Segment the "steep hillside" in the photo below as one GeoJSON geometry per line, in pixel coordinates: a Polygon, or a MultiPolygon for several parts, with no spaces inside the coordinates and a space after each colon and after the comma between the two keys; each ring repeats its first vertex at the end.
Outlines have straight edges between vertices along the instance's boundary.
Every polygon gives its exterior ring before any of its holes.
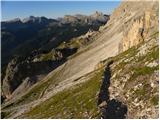
{"type": "MultiPolygon", "coordinates": [[[[89,30],[98,30],[99,27],[107,22],[109,18],[109,16],[103,14],[98,12],[94,14],[89,16],[80,15],[72,16],[65,17],[58,20],[50,19],[43,17],[37,17],[31,16],[22,20],[17,19],[12,21],[2,22],[2,81],[3,79],[2,86],[3,96],[8,99],[12,97],[12,93],[28,78],[35,83],[44,77],[38,77],[40,76],[44,76],[66,61],[67,57],[75,53],[79,46],[68,46],[61,48],[57,48],[61,44],[66,42],[70,42],[70,38],[71,39],[86,33],[89,30]],[[47,67],[43,69],[44,65],[48,66],[47,67]],[[74,18],[74,21],[69,19],[74,18]],[[31,36],[27,34],[32,33],[31,36]],[[24,33],[27,37],[23,36],[24,33]],[[21,38],[22,36],[26,39],[21,38]]],[[[22,92],[23,91],[19,91],[19,93],[22,92]]]]}
{"type": "MultiPolygon", "coordinates": [[[[147,1],[139,2],[133,1],[131,2],[122,2],[120,6],[115,10],[111,16],[109,21],[97,31],[89,31],[84,35],[74,38],[69,41],[61,43],[58,47],[58,49],[62,49],[66,47],[76,46],[79,49],[72,55],[67,57],[67,61],[63,63],[45,76],[38,82],[32,86],[22,94],[12,98],[2,104],[2,114],[4,118],[149,118],[158,118],[158,114],[159,106],[158,108],[159,78],[158,74],[159,68],[159,48],[158,41],[159,37],[158,20],[158,1],[147,1]]],[[[49,52],[49,53],[34,57],[34,61],[41,61],[45,59],[55,59],[48,57],[55,52],[49,52]]],[[[75,18],[70,17],[69,21],[75,21],[75,18]]],[[[68,16],[66,16],[67,22],[68,22],[68,16]]]]}
{"type": "MultiPolygon", "coordinates": [[[[17,117],[20,118],[99,118],[103,115],[103,118],[158,118],[158,95],[159,93],[158,88],[159,84],[157,84],[159,79],[158,72],[159,65],[158,64],[159,59],[158,36],[158,32],[152,36],[148,38],[147,42],[143,42],[136,47],[133,47],[126,51],[114,57],[108,59],[101,62],[99,68],[92,72],[85,75],[78,79],[72,82],[88,80],[87,81],[74,86],[73,88],[69,88],[62,91],[54,95],[37,106],[35,107],[30,107],[30,110],[17,117]]],[[[36,99],[36,95],[32,96],[35,97],[31,99],[32,94],[31,93],[27,95],[29,96],[24,96],[24,98],[8,106],[4,110],[8,116],[14,114],[14,107],[25,103],[29,100],[36,99]]],[[[38,91],[41,90],[37,85],[36,89],[32,89],[32,93],[38,94],[38,91]]],[[[46,87],[48,83],[46,81],[43,85],[46,87]]],[[[42,95],[40,93],[39,99],[42,95]]]]}
{"type": "MultiPolygon", "coordinates": [[[[97,12],[94,14],[89,16],[81,15],[70,16],[58,19],[50,19],[43,17],[37,17],[31,16],[22,20],[18,19],[16,19],[9,21],[4,21],[0,24],[2,24],[1,30],[2,34],[2,72],[4,73],[5,70],[7,65],[11,59],[12,59],[16,56],[21,56],[25,57],[31,55],[34,50],[34,52],[36,51],[41,53],[46,52],[48,52],[54,48],[55,48],[60,44],[65,41],[67,41],[74,37],[76,37],[86,33],[89,29],[98,30],[99,27],[107,22],[110,16],[97,12]],[[70,19],[74,18],[74,20],[70,19]]],[[[6,74],[2,74],[2,79],[3,77],[6,74]]]]}

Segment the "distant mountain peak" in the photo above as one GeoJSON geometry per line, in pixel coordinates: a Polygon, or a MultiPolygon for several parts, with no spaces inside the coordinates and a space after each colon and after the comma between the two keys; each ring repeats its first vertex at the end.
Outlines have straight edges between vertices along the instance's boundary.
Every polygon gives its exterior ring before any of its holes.
{"type": "Polygon", "coordinates": [[[16,18],[11,20],[5,21],[8,23],[12,23],[21,22],[21,19],[20,18],[16,18]]]}
{"type": "Polygon", "coordinates": [[[43,16],[41,17],[30,16],[28,17],[23,19],[22,21],[23,23],[34,22],[39,22],[40,24],[40,22],[48,20],[47,18],[43,16]]]}

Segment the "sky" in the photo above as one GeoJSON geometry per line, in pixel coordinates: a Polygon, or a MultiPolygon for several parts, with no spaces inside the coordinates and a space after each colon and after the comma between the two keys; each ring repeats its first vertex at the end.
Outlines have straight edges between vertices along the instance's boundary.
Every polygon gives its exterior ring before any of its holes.
{"type": "Polygon", "coordinates": [[[19,18],[22,19],[26,17],[33,16],[44,16],[48,18],[53,18],[62,17],[65,15],[71,15],[80,14],[89,15],[95,13],[95,11],[99,11],[104,13],[105,14],[111,14],[114,9],[120,4],[120,1],[2,1],[1,4],[1,11],[2,15],[1,17],[2,21],[10,20],[15,18],[19,18]]]}

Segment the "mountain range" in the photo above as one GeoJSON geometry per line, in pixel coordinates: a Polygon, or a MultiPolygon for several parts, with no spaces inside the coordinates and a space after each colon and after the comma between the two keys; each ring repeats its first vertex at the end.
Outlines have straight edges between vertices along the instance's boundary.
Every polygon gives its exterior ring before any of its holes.
{"type": "MultiPolygon", "coordinates": [[[[92,15],[88,16],[82,15],[69,16],[69,15],[64,16],[64,18],[52,19],[48,19],[44,17],[37,17],[31,16],[22,20],[21,20],[17,18],[13,20],[7,21],[5,21],[1,23],[2,43],[2,70],[6,68],[6,66],[11,59],[15,56],[25,56],[25,57],[29,55],[34,51],[38,51],[47,52],[54,48],[55,48],[61,43],[64,41],[70,40],[71,38],[79,36],[86,33],[89,29],[98,30],[99,27],[107,22],[109,18],[109,15],[104,15],[99,12],[97,12],[92,15]],[[73,34],[68,34],[71,33],[73,34]]],[[[3,74],[2,77],[3,79],[3,74]]]]}
{"type": "Polygon", "coordinates": [[[62,18],[52,19],[48,19],[44,17],[37,17],[31,16],[22,20],[18,19],[2,22],[1,30],[2,36],[2,107],[1,118],[40,118],[38,119],[47,118],[89,118],[122,119],[126,118],[131,119],[139,119],[143,118],[151,119],[159,117],[159,44],[159,10],[158,1],[123,1],[114,11],[111,15],[106,15],[100,12],[96,12],[89,16],[82,15],[78,14],[73,16],[67,15],[62,18]]]}

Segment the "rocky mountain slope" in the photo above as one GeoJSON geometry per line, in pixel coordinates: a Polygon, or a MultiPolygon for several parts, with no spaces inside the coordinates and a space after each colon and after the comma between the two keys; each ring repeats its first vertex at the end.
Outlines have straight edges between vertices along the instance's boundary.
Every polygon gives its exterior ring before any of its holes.
{"type": "Polygon", "coordinates": [[[68,41],[72,38],[80,35],[85,33],[89,30],[98,30],[99,26],[104,24],[109,20],[109,16],[103,14],[98,12],[94,14],[89,16],[80,15],[70,16],[55,20],[53,19],[48,19],[44,17],[37,17],[31,16],[22,20],[18,19],[12,20],[13,21],[2,22],[2,77],[3,81],[2,84],[3,96],[10,99],[12,93],[18,88],[21,83],[26,80],[27,77],[32,78],[35,84],[40,79],[42,79],[42,77],[39,78],[38,76],[43,76],[47,74],[52,70],[53,70],[58,66],[66,61],[66,58],[76,52],[79,46],[71,45],[73,46],[68,46],[61,48],[56,48],[60,46],[59,45],[68,41]],[[12,59],[7,66],[6,65],[10,59],[12,59]],[[27,34],[32,33],[31,36],[27,34]],[[13,37],[9,35],[11,33],[13,37]],[[46,64],[47,68],[44,68],[46,64]],[[25,35],[27,36],[25,39],[25,35]]]}
{"type": "Polygon", "coordinates": [[[159,98],[158,89],[158,82],[159,78],[158,73],[158,34],[153,35],[155,36],[149,38],[150,40],[146,42],[139,45],[138,49],[134,47],[115,57],[110,58],[101,62],[101,67],[93,72],[90,73],[77,80],[87,79],[87,82],[82,83],[77,86],[65,90],[56,94],[52,97],[45,101],[41,104],[35,107],[31,108],[31,110],[19,116],[18,118],[63,118],[81,118],[100,118],[101,116],[104,118],[138,118],[158,118],[158,96],[159,98]],[[144,48],[146,51],[142,53],[141,51],[144,51],[144,48]]]}
{"type": "MultiPolygon", "coordinates": [[[[29,56],[33,51],[44,52],[48,52],[52,49],[55,48],[64,41],[67,41],[74,37],[76,37],[86,33],[89,29],[96,30],[98,30],[99,27],[104,24],[108,21],[109,17],[108,15],[105,15],[99,12],[97,12],[94,14],[89,16],[81,15],[70,16],[62,18],[56,19],[50,19],[43,17],[37,17],[31,16],[22,20],[18,19],[16,19],[9,21],[4,21],[1,23],[2,41],[2,70],[4,74],[4,72],[9,61],[15,57],[16,56],[29,56]]],[[[3,73],[2,77],[2,79],[4,75],[3,73]]]]}
{"type": "MultiPolygon", "coordinates": [[[[2,105],[2,114],[4,118],[102,118],[158,118],[159,108],[158,104],[159,98],[159,80],[158,72],[159,70],[159,48],[158,41],[159,37],[158,20],[158,13],[159,7],[157,1],[142,1],[126,2],[124,1],[112,14],[109,21],[103,26],[99,28],[99,31],[90,31],[84,35],[72,39],[68,42],[61,43],[57,48],[62,48],[73,45],[78,46],[77,52],[67,58],[67,60],[55,69],[45,76],[39,81],[21,94],[11,98],[10,100],[6,101],[2,105]],[[88,44],[83,45],[84,43],[88,44]]],[[[36,61],[41,61],[46,54],[36,57],[35,56],[36,61]]],[[[25,83],[21,84],[19,89],[22,89],[25,83]]],[[[74,17],[70,20],[73,21],[74,17]]]]}

